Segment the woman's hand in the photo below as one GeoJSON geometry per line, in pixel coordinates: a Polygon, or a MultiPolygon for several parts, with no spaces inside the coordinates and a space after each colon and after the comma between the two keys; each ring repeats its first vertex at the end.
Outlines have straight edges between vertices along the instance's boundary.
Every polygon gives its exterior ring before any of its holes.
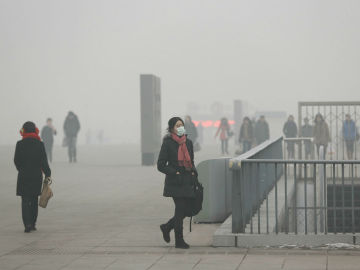
{"type": "Polygon", "coordinates": [[[179,175],[180,173],[181,172],[176,172],[176,175],[179,175]]]}

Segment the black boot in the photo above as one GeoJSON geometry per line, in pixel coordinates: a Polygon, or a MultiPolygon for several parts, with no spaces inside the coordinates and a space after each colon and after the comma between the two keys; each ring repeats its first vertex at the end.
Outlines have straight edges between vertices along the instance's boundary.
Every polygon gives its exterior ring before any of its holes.
{"type": "Polygon", "coordinates": [[[183,238],[183,234],[181,233],[175,233],[175,248],[185,249],[189,249],[190,246],[185,242],[183,238]]]}
{"type": "Polygon", "coordinates": [[[26,233],[30,233],[31,231],[31,226],[25,226],[25,228],[24,232],[26,233]]]}
{"type": "Polygon", "coordinates": [[[167,225],[169,224],[164,224],[160,225],[160,228],[162,232],[164,241],[167,243],[171,242],[170,241],[170,234],[171,228],[167,225]]]}

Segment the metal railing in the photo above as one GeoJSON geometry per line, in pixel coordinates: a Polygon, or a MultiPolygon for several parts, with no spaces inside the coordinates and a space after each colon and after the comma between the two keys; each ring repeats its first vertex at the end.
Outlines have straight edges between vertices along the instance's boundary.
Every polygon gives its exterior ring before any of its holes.
{"type": "Polygon", "coordinates": [[[281,149],[282,138],[270,143],[259,152],[248,156],[243,155],[231,160],[230,166],[233,171],[232,228],[232,233],[281,233],[322,233],[353,232],[360,231],[360,195],[353,191],[360,189],[360,179],[356,177],[360,161],[320,160],[285,160],[281,158],[274,158],[281,149]],[[341,176],[337,176],[336,170],[340,170],[341,176]],[[259,156],[267,156],[260,159],[259,156]]]}
{"type": "MultiPolygon", "coordinates": [[[[311,125],[313,125],[313,121],[318,113],[321,113],[328,125],[331,139],[331,144],[329,144],[329,159],[334,160],[341,160],[348,159],[346,152],[346,144],[343,137],[342,128],[347,114],[349,114],[357,127],[359,126],[360,116],[360,101],[348,101],[326,102],[321,101],[319,102],[298,102],[298,123],[300,134],[302,136],[300,127],[303,122],[303,117],[307,117],[309,120],[311,125]]],[[[359,146],[359,141],[354,141],[354,154],[353,159],[358,160],[360,155],[359,154],[360,147],[359,146]]]]}
{"type": "Polygon", "coordinates": [[[295,156],[294,154],[295,159],[300,159],[298,160],[307,159],[314,159],[315,155],[314,145],[313,142],[313,138],[309,137],[296,137],[294,138],[283,138],[284,145],[283,148],[283,155],[284,159],[289,159],[287,148],[288,144],[294,144],[295,152],[295,156]],[[309,151],[309,154],[306,152],[309,151]]]}
{"type": "Polygon", "coordinates": [[[282,137],[271,141],[266,141],[247,152],[229,161],[229,166],[233,172],[232,191],[232,208],[233,212],[232,213],[232,223],[233,231],[242,231],[245,227],[246,224],[251,218],[273,187],[277,179],[281,176],[282,171],[276,171],[270,167],[261,165],[251,168],[247,166],[243,167],[242,166],[244,160],[259,159],[282,159],[283,154],[282,149],[283,140],[282,137]],[[258,181],[252,181],[248,176],[257,176],[258,181]]]}

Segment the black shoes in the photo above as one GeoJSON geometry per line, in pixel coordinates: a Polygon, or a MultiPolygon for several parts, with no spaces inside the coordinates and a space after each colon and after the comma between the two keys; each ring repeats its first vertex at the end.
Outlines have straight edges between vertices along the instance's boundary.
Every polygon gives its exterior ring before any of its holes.
{"type": "MultiPolygon", "coordinates": [[[[184,249],[189,249],[190,246],[185,242],[183,237],[182,228],[175,230],[175,248],[184,249]]],[[[169,243],[170,241],[170,233],[173,227],[171,222],[169,221],[168,223],[160,225],[160,229],[163,235],[163,238],[166,243],[169,243]]]]}
{"type": "Polygon", "coordinates": [[[164,241],[167,243],[171,242],[170,241],[170,233],[171,229],[170,231],[168,227],[166,224],[162,224],[161,226],[160,224],[160,228],[162,232],[164,241]]]}
{"type": "Polygon", "coordinates": [[[26,226],[24,232],[26,233],[30,233],[32,231],[37,231],[37,227],[36,229],[35,225],[28,225],[30,226],[26,226]]]}
{"type": "Polygon", "coordinates": [[[175,248],[184,249],[189,249],[190,247],[184,240],[183,238],[178,238],[180,239],[176,239],[175,248]]]}

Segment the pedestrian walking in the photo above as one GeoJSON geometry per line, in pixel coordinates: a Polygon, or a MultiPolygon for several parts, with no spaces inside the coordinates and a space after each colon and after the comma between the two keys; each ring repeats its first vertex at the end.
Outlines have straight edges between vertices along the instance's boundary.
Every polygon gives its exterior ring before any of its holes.
{"type": "Polygon", "coordinates": [[[170,231],[174,228],[175,236],[175,247],[185,249],[189,248],[189,245],[184,241],[183,234],[183,219],[185,218],[191,199],[195,197],[194,185],[196,181],[197,173],[194,163],[194,157],[193,144],[191,140],[189,140],[185,134],[184,121],[179,117],[173,117],[168,122],[168,134],[164,137],[158,159],[157,166],[158,170],[166,175],[163,196],[168,197],[172,197],[175,205],[175,211],[174,215],[167,223],[160,225],[160,228],[165,242],[170,243],[170,231]]]}
{"type": "Polygon", "coordinates": [[[343,123],[342,134],[343,132],[343,138],[346,146],[347,156],[348,159],[351,160],[353,159],[354,147],[355,142],[358,135],[357,134],[357,129],[355,123],[351,118],[350,114],[346,114],[346,118],[344,122],[343,123]]]}
{"type": "Polygon", "coordinates": [[[315,123],[313,136],[314,138],[314,142],[316,146],[318,158],[324,158],[325,160],[328,144],[331,141],[330,136],[328,125],[325,121],[323,117],[320,113],[318,113],[315,118],[315,123]],[[324,157],[320,157],[319,155],[319,151],[321,146],[325,147],[324,148],[324,157]]]}
{"type": "Polygon", "coordinates": [[[39,137],[39,131],[33,122],[25,122],[20,132],[23,139],[17,142],[15,151],[14,160],[15,165],[18,171],[16,195],[21,196],[22,202],[22,218],[26,233],[36,230],[36,225],[38,214],[38,198],[41,193],[43,175],[44,173],[46,178],[51,176],[51,171],[49,167],[44,144],[39,137]]]}
{"type": "Polygon", "coordinates": [[[269,126],[266,120],[264,115],[261,115],[258,121],[256,122],[255,127],[255,137],[257,145],[258,145],[267,140],[270,138],[269,126]]]}
{"type": "MultiPolygon", "coordinates": [[[[293,138],[297,137],[298,129],[297,131],[297,126],[292,115],[290,115],[285,123],[283,127],[283,132],[286,138],[293,138]]],[[[287,144],[288,158],[290,159],[294,159],[295,157],[295,142],[290,140],[286,142],[288,143],[287,144]]]]}
{"type": "Polygon", "coordinates": [[[77,116],[71,111],[70,111],[67,116],[64,123],[64,127],[63,125],[65,135],[66,145],[68,149],[69,162],[77,162],[77,152],[76,150],[77,136],[80,129],[80,123],[77,116]]]}
{"type": "Polygon", "coordinates": [[[52,154],[54,139],[54,135],[58,134],[52,123],[52,119],[50,118],[48,118],[46,122],[46,124],[42,129],[41,134],[41,138],[44,144],[48,160],[51,162],[52,162],[52,154]]]}
{"type": "Polygon", "coordinates": [[[219,136],[221,143],[221,149],[222,155],[229,154],[228,149],[228,140],[232,135],[232,131],[231,133],[229,122],[228,124],[228,119],[224,117],[220,120],[220,124],[215,135],[215,139],[219,134],[219,136]]]}
{"type": "Polygon", "coordinates": [[[249,117],[244,117],[243,122],[240,128],[239,144],[240,143],[244,144],[243,145],[243,150],[242,152],[244,153],[248,151],[252,148],[253,138],[254,140],[253,127],[251,121],[249,117]]]}
{"type": "MultiPolygon", "coordinates": [[[[312,138],[313,136],[313,127],[314,126],[310,125],[309,120],[306,116],[304,119],[304,124],[301,128],[301,136],[305,138],[312,138]]],[[[306,140],[304,141],[305,159],[309,159],[311,156],[313,152],[313,145],[312,141],[308,140],[306,140]]]]}
{"type": "Polygon", "coordinates": [[[192,121],[191,117],[188,114],[185,118],[185,125],[184,125],[186,132],[188,140],[189,139],[195,144],[196,141],[197,143],[198,134],[197,129],[195,125],[192,121]]]}

